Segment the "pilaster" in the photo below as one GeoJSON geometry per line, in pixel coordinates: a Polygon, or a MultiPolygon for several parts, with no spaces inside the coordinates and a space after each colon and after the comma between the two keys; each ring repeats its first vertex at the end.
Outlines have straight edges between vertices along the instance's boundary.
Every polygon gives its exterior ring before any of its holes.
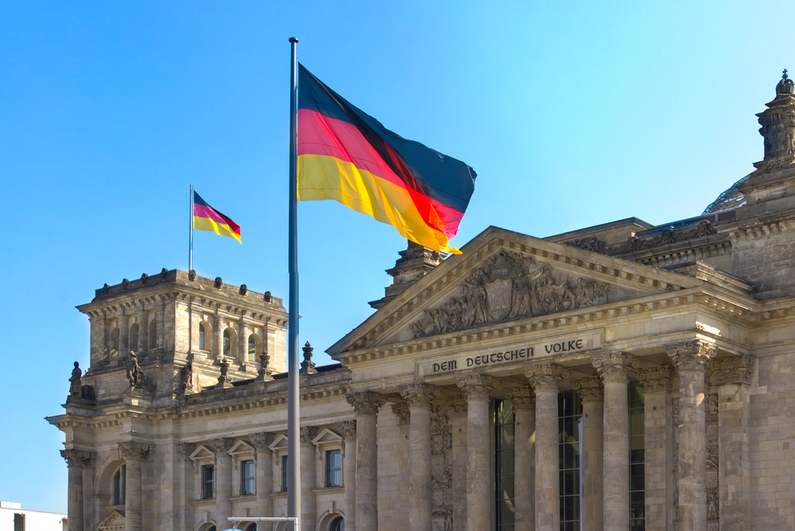
{"type": "Polygon", "coordinates": [[[272,444],[275,437],[273,433],[263,432],[252,433],[249,438],[256,451],[256,477],[255,481],[256,487],[256,500],[257,514],[264,515],[271,515],[273,511],[272,507],[271,494],[273,482],[273,469],[272,452],[269,447],[272,444]]]}
{"type": "Polygon", "coordinates": [[[317,510],[315,500],[314,489],[318,488],[316,468],[316,450],[311,441],[318,435],[318,429],[315,427],[300,427],[300,449],[301,471],[301,519],[302,527],[307,529],[314,530],[316,526],[316,520],[317,510]]]}
{"type": "Polygon", "coordinates": [[[214,438],[208,440],[208,444],[215,454],[216,468],[215,488],[216,504],[215,510],[216,516],[216,521],[221,522],[223,518],[227,518],[231,513],[232,480],[231,457],[228,452],[234,441],[229,438],[214,438]]]}
{"type": "Polygon", "coordinates": [[[377,439],[376,422],[378,409],[387,401],[384,397],[375,393],[366,391],[350,393],[345,399],[354,407],[356,418],[356,461],[357,465],[356,486],[356,511],[355,518],[358,528],[364,530],[376,530],[378,526],[377,489],[377,439]]]}
{"type": "Polygon", "coordinates": [[[356,420],[348,420],[336,423],[336,428],[343,438],[343,443],[341,449],[343,464],[344,505],[345,517],[345,529],[348,531],[355,531],[356,526],[355,521],[356,491],[356,420]]]}
{"type": "Polygon", "coordinates": [[[194,482],[192,478],[193,467],[189,457],[196,450],[196,445],[192,443],[177,443],[176,447],[178,458],[178,487],[182,495],[177,497],[177,514],[174,515],[174,522],[177,529],[194,529],[193,512],[190,508],[189,502],[197,497],[194,492],[194,482]]]}
{"type": "Polygon", "coordinates": [[[96,456],[94,452],[85,451],[76,449],[67,449],[60,451],[62,457],[66,461],[68,469],[68,499],[67,514],[70,524],[70,529],[75,529],[81,531],[84,529],[85,502],[84,497],[84,468],[92,463],[96,456]]]}
{"type": "Polygon", "coordinates": [[[126,531],[142,531],[143,500],[142,493],[142,463],[152,449],[149,444],[131,441],[118,443],[121,455],[126,464],[125,507],[126,531]]]}

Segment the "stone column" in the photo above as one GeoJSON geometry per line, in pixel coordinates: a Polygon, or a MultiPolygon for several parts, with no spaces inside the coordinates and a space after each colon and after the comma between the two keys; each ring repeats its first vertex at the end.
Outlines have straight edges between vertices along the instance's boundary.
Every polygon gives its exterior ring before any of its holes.
{"type": "Polygon", "coordinates": [[[754,371],[754,357],[744,355],[716,360],[712,363],[712,382],[718,389],[719,424],[720,428],[718,465],[719,481],[719,505],[713,509],[719,513],[721,531],[740,531],[750,528],[750,493],[751,471],[749,438],[750,408],[750,386],[754,371]]]}
{"type": "Polygon", "coordinates": [[[604,407],[603,390],[600,379],[595,377],[572,380],[572,387],[578,392],[582,406],[582,443],[581,464],[582,486],[582,531],[603,531],[603,469],[604,407]]]}
{"type": "Polygon", "coordinates": [[[670,370],[667,366],[650,367],[639,373],[639,379],[644,385],[644,457],[645,477],[644,481],[645,497],[645,531],[666,531],[672,519],[670,513],[671,497],[669,492],[670,476],[674,461],[670,452],[673,435],[671,423],[671,414],[670,401],[667,393],[670,370]]]}
{"type": "MultiPolygon", "coordinates": [[[[239,363],[249,363],[248,356],[248,340],[249,332],[248,323],[241,318],[239,322],[238,347],[238,359],[239,363]]],[[[252,364],[256,359],[251,362],[252,364]]]]}
{"type": "Polygon", "coordinates": [[[409,465],[410,457],[409,449],[410,427],[410,413],[408,404],[404,402],[390,404],[392,411],[396,416],[396,422],[398,429],[397,456],[399,468],[398,474],[399,482],[396,507],[399,509],[396,523],[398,528],[405,529],[409,529],[410,485],[409,465]]]}
{"type": "Polygon", "coordinates": [[[530,387],[522,387],[509,390],[506,395],[513,405],[515,426],[515,438],[514,461],[515,472],[514,479],[515,513],[515,531],[533,531],[535,526],[534,518],[535,506],[534,500],[535,476],[534,434],[535,430],[535,398],[530,387]]]}
{"type": "Polygon", "coordinates": [[[301,475],[301,527],[306,530],[314,531],[316,526],[316,520],[317,510],[315,500],[314,489],[318,488],[317,482],[316,465],[316,447],[312,444],[312,440],[317,436],[318,430],[316,427],[300,427],[300,453],[301,475]]]}
{"type": "MultiPolygon", "coordinates": [[[[68,469],[68,504],[67,513],[70,529],[78,531],[83,531],[84,527],[84,478],[83,470],[87,463],[92,462],[96,455],[92,452],[74,449],[60,450],[61,455],[66,461],[68,469]]],[[[90,499],[90,495],[85,497],[90,499]]]]}
{"type": "Polygon", "coordinates": [[[455,399],[448,402],[449,408],[447,413],[452,431],[452,493],[453,531],[466,531],[466,501],[467,479],[467,452],[466,448],[467,426],[467,409],[465,400],[455,399]]]}
{"type": "Polygon", "coordinates": [[[207,442],[215,454],[216,468],[216,475],[215,479],[216,519],[217,522],[228,522],[227,518],[231,515],[232,478],[231,457],[228,452],[234,441],[228,438],[214,438],[207,442]]]}
{"type": "Polygon", "coordinates": [[[552,363],[537,363],[528,366],[524,371],[533,388],[536,396],[536,433],[535,456],[536,469],[535,478],[535,513],[536,531],[560,531],[559,472],[559,446],[558,401],[559,385],[561,380],[568,377],[570,371],[552,363]]]}
{"type": "Polygon", "coordinates": [[[357,465],[356,482],[356,507],[355,518],[356,524],[361,530],[374,531],[378,529],[377,492],[377,438],[376,423],[378,410],[386,401],[384,397],[372,392],[351,392],[345,399],[354,407],[356,418],[356,461],[357,465]]]}
{"type": "Polygon", "coordinates": [[[255,488],[256,486],[256,515],[261,516],[273,516],[272,504],[270,495],[273,483],[273,467],[272,452],[269,447],[273,442],[275,436],[273,433],[261,432],[251,434],[250,439],[256,451],[255,488]]]}
{"type": "Polygon", "coordinates": [[[94,486],[94,464],[96,457],[96,452],[88,452],[88,455],[84,461],[83,466],[83,521],[86,529],[95,529],[98,523],[94,519],[98,513],[94,513],[93,495],[95,491],[94,486]]]}
{"type": "Polygon", "coordinates": [[[629,378],[639,363],[626,353],[618,352],[611,352],[592,356],[592,363],[602,380],[604,388],[603,445],[603,465],[604,469],[603,482],[603,518],[605,531],[626,531],[629,527],[630,508],[629,503],[629,431],[628,388],[629,378]]]}
{"type": "Polygon", "coordinates": [[[356,481],[356,420],[336,422],[336,428],[343,438],[343,442],[341,448],[341,453],[343,469],[344,502],[344,525],[346,531],[355,531],[356,481]]]}
{"type": "Polygon", "coordinates": [[[118,443],[122,457],[125,461],[126,466],[125,501],[125,511],[126,527],[127,531],[142,531],[143,528],[142,523],[143,503],[142,494],[142,462],[147,455],[151,450],[151,445],[132,441],[118,443]]]}
{"type": "Polygon", "coordinates": [[[492,506],[491,501],[493,494],[492,487],[491,464],[492,454],[490,442],[490,394],[497,385],[497,380],[485,375],[474,374],[457,378],[457,386],[462,389],[467,401],[467,465],[468,469],[467,482],[467,497],[466,510],[468,531],[481,531],[489,528],[492,524],[492,506]]]}
{"type": "Polygon", "coordinates": [[[707,514],[706,485],[706,440],[705,417],[705,372],[708,364],[717,353],[714,345],[701,340],[697,340],[668,347],[668,355],[673,359],[679,374],[679,468],[680,474],[678,482],[679,518],[679,530],[701,530],[706,528],[707,514]]]}
{"type": "Polygon", "coordinates": [[[440,394],[440,390],[424,383],[415,383],[403,386],[399,390],[401,395],[408,403],[410,414],[409,447],[409,529],[419,531],[432,531],[431,437],[431,403],[440,394]]]}
{"type": "Polygon", "coordinates": [[[212,350],[214,359],[220,359],[223,353],[223,333],[224,329],[222,316],[220,314],[216,314],[213,325],[213,341],[212,350]]]}
{"type": "Polygon", "coordinates": [[[179,457],[178,466],[178,472],[179,476],[177,486],[182,494],[177,497],[177,514],[174,515],[174,523],[176,529],[194,529],[194,523],[192,517],[193,512],[190,508],[189,502],[194,499],[194,482],[189,472],[193,468],[190,459],[191,454],[195,451],[196,445],[192,443],[177,443],[177,453],[179,457]]]}

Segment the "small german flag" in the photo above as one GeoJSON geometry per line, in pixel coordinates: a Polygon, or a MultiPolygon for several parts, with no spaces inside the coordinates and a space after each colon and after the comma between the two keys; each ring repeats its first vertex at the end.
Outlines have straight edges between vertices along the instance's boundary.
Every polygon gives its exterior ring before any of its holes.
{"type": "Polygon", "coordinates": [[[193,228],[198,230],[211,231],[223,236],[233,238],[242,243],[241,238],[240,226],[232,220],[209,205],[194,190],[193,195],[193,228]]]}
{"type": "Polygon", "coordinates": [[[383,127],[381,123],[352,105],[324,84],[299,63],[299,91],[297,117],[298,200],[335,200],[354,210],[371,216],[381,222],[393,225],[404,237],[430,249],[460,253],[449,246],[448,240],[455,235],[474,189],[476,173],[465,163],[442,154],[417,142],[405,139],[383,127]]]}

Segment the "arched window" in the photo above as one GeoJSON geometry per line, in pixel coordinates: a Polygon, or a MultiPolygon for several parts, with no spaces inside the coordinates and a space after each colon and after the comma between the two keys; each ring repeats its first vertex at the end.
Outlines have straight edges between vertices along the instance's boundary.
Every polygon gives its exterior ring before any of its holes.
{"type": "Polygon", "coordinates": [[[329,531],[344,531],[344,520],[341,516],[333,520],[329,528],[329,531]]]}
{"type": "Polygon", "coordinates": [[[207,336],[205,328],[203,323],[199,323],[199,350],[207,350],[207,341],[206,343],[207,336]]]}
{"type": "Polygon", "coordinates": [[[148,330],[149,334],[149,339],[148,343],[149,347],[149,351],[154,351],[157,347],[157,319],[155,318],[150,321],[148,330]]]}
{"type": "Polygon", "coordinates": [[[256,523],[252,523],[247,526],[245,531],[257,531],[257,525],[256,523]]]}
{"type": "Polygon", "coordinates": [[[114,328],[111,334],[109,349],[110,359],[117,358],[119,353],[119,342],[120,332],[118,328],[114,328]]]}
{"type": "Polygon", "coordinates": [[[228,330],[224,330],[223,335],[223,354],[226,358],[231,355],[231,343],[232,345],[231,336],[228,330]]]}
{"type": "Polygon", "coordinates": [[[139,344],[138,340],[139,332],[139,326],[137,322],[131,326],[129,334],[129,342],[130,350],[135,352],[139,352],[139,344]]]}
{"type": "Polygon", "coordinates": [[[126,465],[121,465],[113,475],[112,484],[112,495],[113,505],[121,505],[125,504],[126,498],[126,465]]]}
{"type": "Polygon", "coordinates": [[[256,343],[255,339],[253,334],[248,337],[248,361],[256,361],[257,352],[256,343]]]}

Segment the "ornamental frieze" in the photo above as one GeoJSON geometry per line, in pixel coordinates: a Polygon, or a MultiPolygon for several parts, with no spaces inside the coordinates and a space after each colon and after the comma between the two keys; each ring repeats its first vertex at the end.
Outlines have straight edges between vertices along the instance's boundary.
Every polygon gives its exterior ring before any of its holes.
{"type": "Polygon", "coordinates": [[[457,331],[500,322],[544,315],[605,303],[609,290],[609,284],[601,284],[589,279],[581,278],[572,283],[561,275],[556,275],[553,268],[547,263],[537,263],[533,258],[510,252],[502,251],[490,258],[483,267],[470,273],[462,284],[462,295],[451,297],[439,307],[424,311],[423,316],[412,323],[409,327],[415,338],[457,331]]]}

